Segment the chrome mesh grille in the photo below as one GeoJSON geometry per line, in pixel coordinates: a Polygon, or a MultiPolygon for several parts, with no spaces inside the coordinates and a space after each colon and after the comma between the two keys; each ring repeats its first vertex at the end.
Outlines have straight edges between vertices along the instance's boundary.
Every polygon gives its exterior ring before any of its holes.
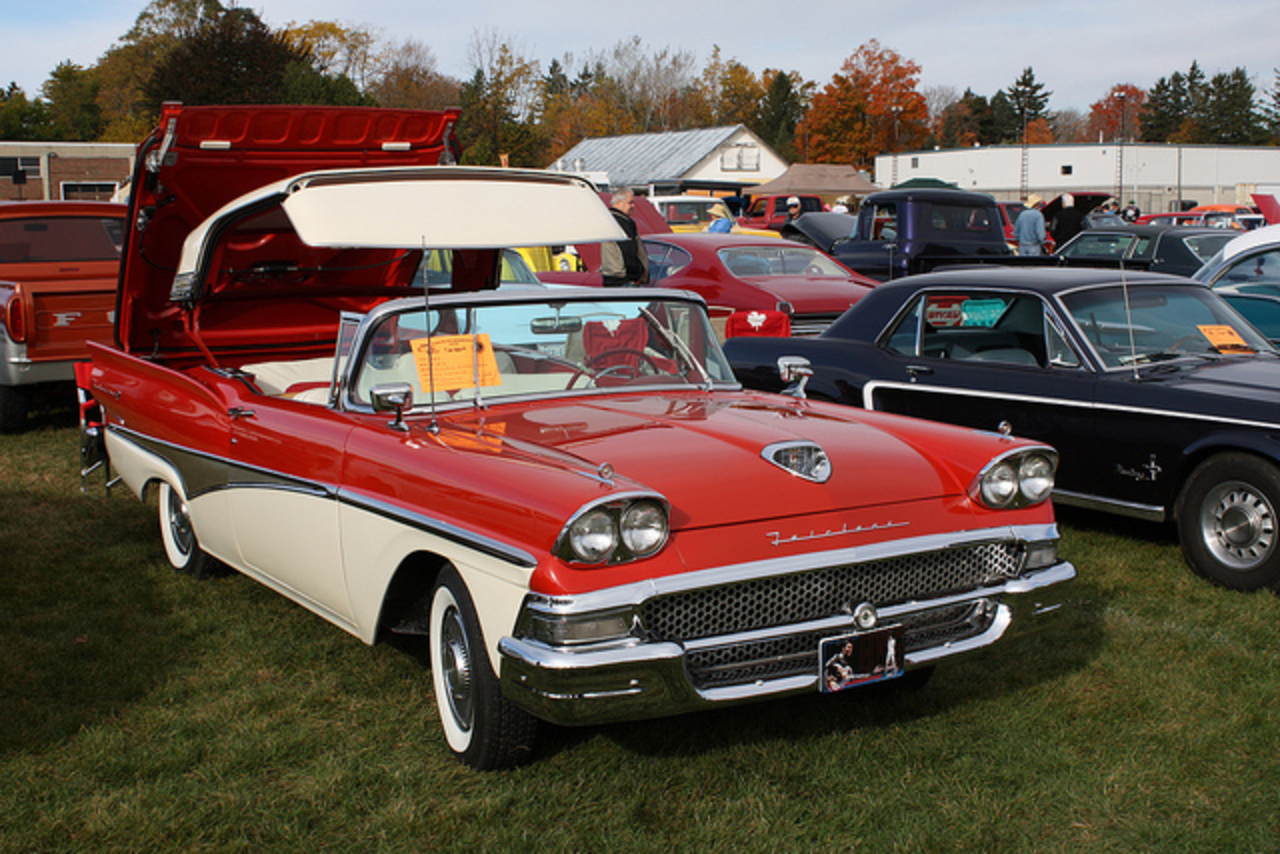
{"type": "Polygon", "coordinates": [[[683,592],[651,599],[643,606],[642,617],[647,632],[656,639],[678,642],[788,625],[852,613],[857,605],[867,601],[878,607],[971,590],[1018,574],[1019,550],[1015,543],[992,543],[910,555],[872,562],[839,566],[683,592]]]}
{"type": "MultiPolygon", "coordinates": [[[[699,690],[802,675],[817,676],[820,664],[818,657],[819,644],[829,633],[805,632],[756,642],[738,643],[688,652],[684,659],[691,683],[699,690]]],[[[981,601],[918,612],[898,620],[904,627],[904,644],[908,653],[975,636],[986,630],[994,618],[995,610],[986,599],[981,601]]]]}

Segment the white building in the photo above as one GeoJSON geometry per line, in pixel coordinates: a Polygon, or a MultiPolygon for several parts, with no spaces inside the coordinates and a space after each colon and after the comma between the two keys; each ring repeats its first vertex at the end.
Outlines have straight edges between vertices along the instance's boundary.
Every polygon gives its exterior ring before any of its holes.
{"type": "Polygon", "coordinates": [[[886,187],[914,178],[934,178],[955,184],[961,189],[988,193],[1000,200],[1014,200],[1033,193],[1047,199],[1066,192],[1090,190],[1111,192],[1122,204],[1133,199],[1144,212],[1179,211],[1180,205],[1222,203],[1251,204],[1250,195],[1255,192],[1280,194],[1280,147],[1229,147],[1140,143],[1108,144],[1006,145],[879,155],[875,162],[875,182],[886,187]]]}
{"type": "Polygon", "coordinates": [[[756,134],[741,124],[726,127],[584,139],[549,168],[563,171],[607,173],[611,187],[627,187],[652,194],[682,193],[691,190],[737,192],[743,188],[769,181],[781,175],[788,165],[756,134]]]}

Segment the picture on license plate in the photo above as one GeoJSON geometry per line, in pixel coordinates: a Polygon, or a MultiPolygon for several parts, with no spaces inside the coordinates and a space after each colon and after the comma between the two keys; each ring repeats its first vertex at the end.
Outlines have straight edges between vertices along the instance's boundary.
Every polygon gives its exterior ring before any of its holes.
{"type": "Polygon", "coordinates": [[[884,628],[823,639],[820,644],[819,657],[821,671],[820,685],[822,693],[831,693],[900,676],[904,673],[903,656],[903,630],[901,626],[890,626],[884,628]]]}

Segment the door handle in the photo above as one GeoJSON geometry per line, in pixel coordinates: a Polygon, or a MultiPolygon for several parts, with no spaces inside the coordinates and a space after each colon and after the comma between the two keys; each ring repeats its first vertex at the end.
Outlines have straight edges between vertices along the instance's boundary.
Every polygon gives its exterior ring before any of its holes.
{"type": "Polygon", "coordinates": [[[911,381],[914,382],[921,376],[933,375],[933,368],[925,365],[908,365],[906,369],[911,381]]]}
{"type": "Polygon", "coordinates": [[[234,420],[252,417],[256,414],[254,410],[241,407],[233,407],[228,410],[229,417],[234,420]]]}

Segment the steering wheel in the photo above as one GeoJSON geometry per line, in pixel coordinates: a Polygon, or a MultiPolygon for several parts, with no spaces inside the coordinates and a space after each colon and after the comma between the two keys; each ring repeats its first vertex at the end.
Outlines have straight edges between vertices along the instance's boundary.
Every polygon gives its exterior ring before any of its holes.
{"type": "Polygon", "coordinates": [[[816,276],[820,276],[825,274],[825,272],[821,266],[816,264],[808,266],[806,273],[807,275],[816,276]]]}
{"type": "Polygon", "coordinates": [[[580,376],[584,373],[590,371],[594,380],[626,371],[630,372],[626,379],[634,379],[641,375],[640,364],[634,365],[625,363],[614,365],[601,371],[591,370],[594,364],[611,356],[624,355],[634,355],[639,357],[643,363],[647,363],[651,373],[658,374],[660,370],[652,357],[642,350],[626,347],[620,347],[601,352],[585,360],[583,366],[574,372],[567,384],[566,389],[572,388],[580,376]]]}

